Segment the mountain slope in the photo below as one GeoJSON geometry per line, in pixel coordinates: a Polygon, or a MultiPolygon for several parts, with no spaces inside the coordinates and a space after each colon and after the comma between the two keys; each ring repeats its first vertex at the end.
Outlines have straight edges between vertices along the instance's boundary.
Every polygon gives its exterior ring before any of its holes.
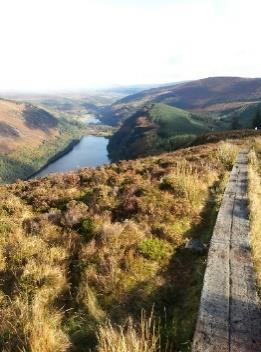
{"type": "Polygon", "coordinates": [[[14,150],[19,147],[28,144],[35,146],[39,145],[42,141],[58,135],[58,121],[55,117],[43,110],[35,107],[29,104],[18,103],[14,101],[9,101],[0,99],[0,153],[4,153],[8,151],[14,150]]]}
{"type": "MultiPolygon", "coordinates": [[[[110,340],[119,330],[118,325],[126,326],[131,318],[134,322],[135,336],[139,342],[141,310],[146,310],[148,317],[154,305],[154,315],[162,321],[160,329],[162,348],[156,351],[188,351],[194,330],[207,254],[202,243],[209,243],[221,194],[236,153],[235,146],[221,143],[192,148],[158,156],[94,168],[84,169],[72,173],[47,177],[0,187],[0,266],[1,270],[0,307],[0,349],[8,351],[61,351],[65,352],[104,351],[101,346],[104,331],[110,340]],[[202,245],[199,252],[186,248],[186,243],[193,240],[202,245]],[[165,350],[166,339],[172,346],[165,350]]],[[[118,346],[113,344],[116,351],[118,346]]],[[[127,330],[123,328],[121,334],[127,330]]]]}
{"type": "Polygon", "coordinates": [[[186,145],[193,140],[195,136],[211,130],[219,128],[218,124],[184,110],[163,104],[153,104],[149,106],[139,110],[132,116],[126,120],[120,128],[111,138],[108,147],[109,154],[112,160],[136,158],[134,157],[157,154],[163,151],[170,151],[182,146],[186,145]]]}
{"type": "Polygon", "coordinates": [[[175,85],[147,90],[137,94],[126,97],[113,104],[104,110],[103,115],[103,120],[115,124],[119,124],[134,113],[140,108],[146,104],[151,103],[162,103],[202,114],[217,113],[221,114],[228,111],[241,107],[247,103],[255,102],[261,100],[261,78],[221,77],[212,77],[209,78],[182,83],[175,85]]]}
{"type": "Polygon", "coordinates": [[[223,115],[222,118],[223,121],[230,122],[232,127],[237,129],[244,128],[253,128],[258,127],[260,130],[261,126],[261,103],[253,103],[251,104],[246,104],[242,107],[238,108],[231,112],[223,115]]]}
{"type": "Polygon", "coordinates": [[[81,131],[80,126],[73,122],[63,119],[59,119],[43,109],[37,107],[30,104],[7,100],[0,99],[0,183],[5,182],[11,182],[18,178],[24,178],[33,173],[47,162],[49,158],[53,156],[75,138],[79,138],[81,131]]]}
{"type": "Polygon", "coordinates": [[[163,136],[170,136],[178,134],[191,133],[198,134],[206,131],[206,127],[204,125],[204,119],[200,119],[200,117],[193,115],[187,111],[174,107],[164,104],[156,104],[149,110],[149,115],[152,122],[159,125],[159,134],[163,136]]]}

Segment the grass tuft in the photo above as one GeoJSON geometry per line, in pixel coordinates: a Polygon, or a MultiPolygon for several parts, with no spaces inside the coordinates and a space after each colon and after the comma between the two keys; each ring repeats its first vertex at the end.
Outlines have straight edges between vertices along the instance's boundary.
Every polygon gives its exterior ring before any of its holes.
{"type": "Polygon", "coordinates": [[[156,322],[153,311],[148,318],[143,310],[141,316],[140,323],[136,326],[130,317],[124,325],[113,326],[111,322],[109,321],[104,325],[100,327],[98,334],[98,346],[97,351],[100,352],[155,352],[162,351],[161,347],[160,338],[160,331],[159,326],[156,322]]]}
{"type": "Polygon", "coordinates": [[[228,142],[221,142],[218,148],[216,153],[216,157],[224,166],[227,170],[231,170],[232,169],[237,157],[238,153],[238,147],[235,145],[228,142]]]}

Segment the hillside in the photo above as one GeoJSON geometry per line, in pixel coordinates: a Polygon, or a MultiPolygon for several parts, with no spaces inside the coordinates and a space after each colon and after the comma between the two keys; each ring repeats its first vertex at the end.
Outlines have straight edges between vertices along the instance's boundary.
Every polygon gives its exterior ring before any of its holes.
{"type": "Polygon", "coordinates": [[[30,175],[46,162],[48,158],[52,156],[61,149],[73,139],[79,137],[80,128],[74,122],[70,122],[63,119],[59,119],[54,116],[45,110],[30,104],[7,100],[0,99],[0,183],[13,181],[17,178],[26,177],[30,175]]]}
{"type": "Polygon", "coordinates": [[[159,135],[170,137],[169,136],[180,134],[185,132],[189,134],[198,134],[206,131],[206,127],[204,126],[205,120],[196,115],[192,115],[192,114],[184,110],[164,104],[156,104],[149,110],[149,115],[152,122],[160,126],[159,135]]]}
{"type": "Polygon", "coordinates": [[[112,160],[136,158],[134,157],[157,154],[163,151],[172,151],[182,146],[186,146],[194,140],[196,136],[205,133],[214,129],[216,130],[224,128],[220,122],[208,119],[181,109],[160,103],[161,104],[153,104],[137,111],[134,115],[127,119],[120,128],[111,138],[108,147],[109,154],[112,160]]]}
{"type": "Polygon", "coordinates": [[[234,110],[233,111],[222,115],[221,121],[224,121],[228,123],[231,123],[231,126],[238,129],[243,128],[252,128],[256,127],[261,128],[261,103],[252,103],[250,104],[246,104],[243,106],[234,110]]]}
{"type": "Polygon", "coordinates": [[[249,143],[245,138],[229,144],[224,142],[180,150],[174,153],[81,170],[77,172],[61,175],[52,175],[48,177],[25,182],[20,181],[8,186],[0,186],[0,253],[1,281],[0,298],[1,302],[0,349],[6,351],[53,351],[57,352],[110,351],[106,346],[113,346],[117,352],[121,339],[127,344],[127,351],[132,351],[134,344],[148,343],[149,352],[164,351],[189,351],[194,330],[207,254],[206,247],[210,238],[216,214],[227,177],[237,153],[237,145],[249,143]],[[192,250],[188,243],[198,244],[192,250]],[[149,318],[153,308],[154,314],[149,318]]]}
{"type": "Polygon", "coordinates": [[[0,135],[1,139],[0,144],[0,153],[16,150],[18,148],[27,144],[31,144],[33,146],[38,146],[42,141],[58,135],[58,128],[57,130],[58,121],[55,117],[43,110],[32,106],[32,105],[20,103],[14,101],[0,100],[0,135]]]}
{"type": "Polygon", "coordinates": [[[134,113],[140,108],[146,104],[151,103],[162,103],[184,109],[195,113],[207,115],[214,114],[221,115],[250,103],[256,102],[261,100],[261,78],[221,77],[212,77],[199,80],[192,81],[169,86],[161,87],[147,90],[124,98],[116,102],[109,107],[105,108],[103,114],[103,120],[113,124],[119,124],[134,113]]]}

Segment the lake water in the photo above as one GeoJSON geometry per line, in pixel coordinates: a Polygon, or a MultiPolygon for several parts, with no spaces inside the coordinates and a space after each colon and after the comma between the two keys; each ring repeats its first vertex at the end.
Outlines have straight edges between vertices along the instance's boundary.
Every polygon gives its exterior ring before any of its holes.
{"type": "Polygon", "coordinates": [[[103,137],[89,135],[83,137],[78,144],[76,144],[72,150],[57,160],[47,166],[33,177],[42,177],[47,175],[51,173],[60,172],[65,172],[85,167],[102,165],[103,164],[107,164],[110,162],[107,151],[107,146],[109,141],[107,138],[103,137]]]}

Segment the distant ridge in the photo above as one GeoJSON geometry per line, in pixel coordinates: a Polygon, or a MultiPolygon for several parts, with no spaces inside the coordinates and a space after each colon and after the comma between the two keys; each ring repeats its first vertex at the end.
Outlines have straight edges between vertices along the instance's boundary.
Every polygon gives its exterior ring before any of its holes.
{"type": "Polygon", "coordinates": [[[221,113],[231,111],[236,108],[239,108],[246,104],[261,101],[261,78],[222,77],[208,77],[208,78],[155,88],[143,91],[133,95],[128,96],[116,102],[109,107],[104,109],[102,119],[112,124],[119,124],[134,113],[138,109],[148,103],[162,103],[194,112],[207,114],[212,113],[221,113]]]}

